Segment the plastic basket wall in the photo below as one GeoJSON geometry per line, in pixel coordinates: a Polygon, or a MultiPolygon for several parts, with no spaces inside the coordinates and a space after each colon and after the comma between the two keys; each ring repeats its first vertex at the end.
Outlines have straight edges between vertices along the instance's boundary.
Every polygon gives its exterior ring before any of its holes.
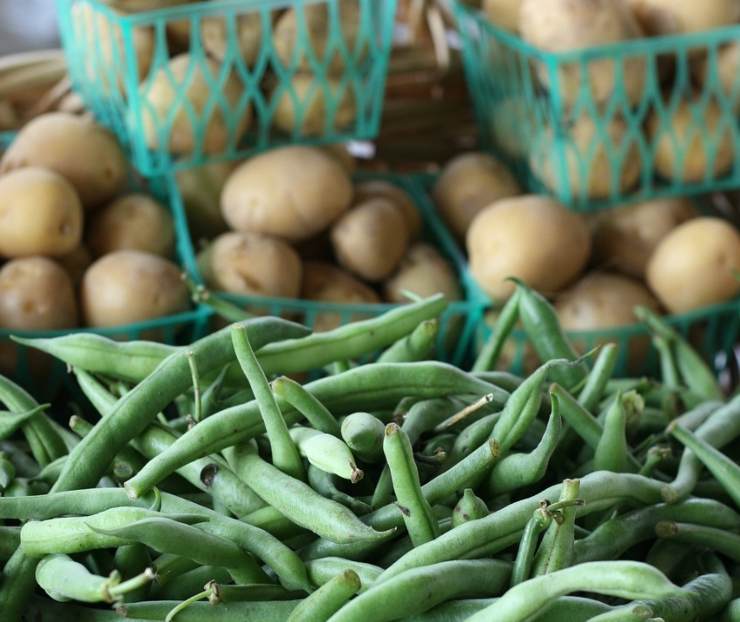
{"type": "Polygon", "coordinates": [[[517,37],[490,24],[484,15],[455,1],[455,9],[462,41],[465,68],[484,144],[511,165],[524,185],[534,192],[548,192],[578,211],[588,211],[613,204],[665,195],[688,195],[740,186],[740,130],[737,117],[740,110],[740,74],[736,58],[740,51],[740,25],[704,33],[639,40],[565,53],[549,53],[533,47],[517,37]]]}
{"type": "MultiPolygon", "coordinates": [[[[370,174],[360,176],[360,180],[382,179],[399,186],[411,196],[422,214],[424,225],[424,238],[431,243],[450,261],[460,278],[464,299],[450,304],[441,319],[436,354],[438,359],[461,365],[469,353],[474,333],[482,318],[484,306],[471,295],[474,285],[467,274],[464,257],[435,213],[434,208],[418,178],[411,176],[370,174]]],[[[221,294],[229,300],[256,314],[280,316],[299,321],[312,328],[319,322],[323,324],[342,325],[355,321],[378,316],[398,306],[394,304],[352,304],[317,302],[309,300],[221,294]]],[[[171,176],[170,181],[174,210],[184,216],[184,207],[175,180],[171,176]]],[[[202,278],[194,260],[188,267],[191,274],[197,282],[202,283],[202,278]]]]}
{"type": "Polygon", "coordinates": [[[325,143],[374,138],[378,131],[397,0],[218,0],[180,5],[167,9],[123,15],[115,12],[97,0],[57,0],[61,29],[71,80],[91,111],[128,146],[134,164],[146,176],[218,160],[235,159],[270,146],[287,143],[325,143]]]}

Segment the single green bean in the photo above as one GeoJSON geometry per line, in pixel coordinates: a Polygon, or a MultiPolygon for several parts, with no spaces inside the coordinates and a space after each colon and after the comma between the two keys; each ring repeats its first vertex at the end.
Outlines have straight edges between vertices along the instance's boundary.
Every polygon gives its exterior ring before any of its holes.
{"type": "Polygon", "coordinates": [[[485,372],[495,368],[506,341],[511,333],[519,318],[519,291],[517,290],[508,300],[501,310],[492,329],[491,335],[481,350],[476,359],[472,369],[473,372],[485,372]]]}
{"type": "Polygon", "coordinates": [[[21,528],[13,526],[0,526],[0,561],[6,561],[11,557],[20,544],[20,534],[21,528]]]}
{"type": "Polygon", "coordinates": [[[586,383],[578,396],[578,403],[587,411],[593,411],[597,406],[606,391],[607,385],[613,374],[618,359],[619,351],[616,345],[612,343],[607,343],[600,350],[593,367],[586,379],[586,383]]]}
{"type": "Polygon", "coordinates": [[[358,457],[367,462],[377,462],[383,457],[383,443],[385,426],[382,421],[367,412],[354,412],[343,419],[341,426],[341,435],[343,440],[358,457]]]}
{"type": "Polygon", "coordinates": [[[176,581],[170,582],[153,593],[153,598],[157,600],[183,600],[202,590],[205,585],[211,581],[219,583],[229,583],[231,580],[231,576],[227,570],[221,567],[207,566],[199,566],[178,576],[176,581]]]}
{"type": "Polygon", "coordinates": [[[339,437],[340,433],[339,423],[323,404],[297,382],[285,376],[281,376],[272,382],[272,389],[276,396],[288,404],[306,418],[313,428],[319,431],[339,437]]]}
{"type": "MultiPolygon", "coordinates": [[[[574,532],[577,504],[580,487],[580,480],[564,480],[558,504],[564,507],[554,517],[560,516],[561,518],[553,520],[545,533],[535,558],[533,572],[535,576],[556,572],[572,565],[574,557],[574,532]]],[[[555,505],[547,509],[553,515],[555,505]]]]}
{"type": "MultiPolygon", "coordinates": [[[[151,560],[147,549],[143,544],[136,543],[121,546],[117,548],[114,557],[115,568],[119,571],[124,578],[131,578],[142,573],[151,566],[151,560]]],[[[147,584],[139,588],[126,593],[123,597],[124,602],[131,602],[145,599],[149,591],[149,585],[147,584]]]]}
{"type": "Polygon", "coordinates": [[[408,336],[400,339],[385,350],[378,358],[378,363],[392,363],[415,362],[428,359],[434,348],[437,335],[439,331],[439,320],[435,318],[421,322],[408,336]]]}
{"type": "Polygon", "coordinates": [[[661,521],[655,525],[655,533],[660,538],[669,539],[691,545],[716,551],[736,562],[740,562],[740,535],[721,529],[699,525],[669,521],[661,521]]]}
{"type": "Polygon", "coordinates": [[[309,466],[308,471],[308,483],[318,493],[343,505],[359,515],[368,513],[371,509],[370,505],[345,493],[337,488],[334,483],[333,476],[329,473],[313,466],[309,466]]]}
{"type": "Polygon", "coordinates": [[[334,577],[346,570],[351,570],[357,574],[361,581],[360,592],[365,591],[371,587],[374,582],[381,574],[382,568],[369,564],[336,557],[327,557],[308,561],[306,564],[308,575],[313,584],[317,586],[322,586],[334,577]]]}
{"type": "Polygon", "coordinates": [[[531,578],[535,560],[535,556],[541,534],[549,527],[552,520],[552,515],[547,511],[546,504],[543,503],[532,515],[532,516],[526,524],[520,540],[512,572],[510,586],[512,587],[531,578]]]}
{"type": "Polygon", "coordinates": [[[456,527],[463,523],[485,517],[489,514],[488,508],[485,502],[474,494],[472,489],[466,487],[462,496],[453,509],[452,522],[452,527],[456,527]]]}
{"type": "Polygon", "coordinates": [[[361,581],[358,575],[351,569],[347,569],[330,580],[304,600],[293,610],[288,618],[287,622],[313,622],[319,620],[327,620],[347,603],[361,589],[361,581]]]}
{"type": "Polygon", "coordinates": [[[297,447],[301,455],[305,457],[310,464],[320,469],[356,483],[363,478],[364,472],[357,467],[354,457],[349,447],[341,440],[334,436],[306,427],[296,426],[289,430],[290,437],[297,447]]]}
{"type": "Polygon", "coordinates": [[[627,424],[627,416],[625,403],[628,394],[619,392],[608,410],[604,421],[602,434],[594,453],[594,469],[599,470],[606,470],[618,472],[627,472],[632,470],[630,460],[630,449],[627,442],[626,432],[627,424]]]}

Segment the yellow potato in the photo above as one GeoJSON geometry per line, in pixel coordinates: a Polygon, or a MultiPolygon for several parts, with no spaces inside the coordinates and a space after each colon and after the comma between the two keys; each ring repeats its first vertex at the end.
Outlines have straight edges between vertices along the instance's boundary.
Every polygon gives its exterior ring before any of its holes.
{"type": "Polygon", "coordinates": [[[175,243],[174,219],[166,208],[150,196],[136,193],[120,197],[94,214],[88,230],[87,239],[88,246],[95,256],[101,256],[119,250],[137,250],[167,257],[173,254],[175,243]]]}
{"type": "Polygon", "coordinates": [[[420,297],[428,297],[441,292],[448,301],[461,300],[462,293],[458,277],[451,265],[433,246],[425,243],[417,243],[411,247],[403,258],[397,272],[384,283],[384,297],[388,302],[403,303],[410,301],[405,292],[410,292],[420,297]]]}
{"type": "Polygon", "coordinates": [[[205,154],[214,154],[225,150],[233,136],[242,137],[249,124],[252,113],[248,105],[240,115],[234,128],[228,126],[221,105],[216,105],[210,110],[209,103],[216,88],[220,91],[221,99],[227,103],[231,117],[235,115],[236,108],[242,95],[243,87],[236,75],[231,73],[222,85],[219,81],[221,64],[211,60],[205,61],[206,71],[197,63],[190,79],[191,64],[196,62],[187,54],[181,54],[171,59],[167,67],[159,69],[152,79],[142,84],[140,94],[143,101],[143,127],[147,144],[151,149],[166,149],[176,155],[190,155],[199,147],[205,154]],[[178,88],[187,80],[185,95],[189,108],[178,93],[178,88]],[[176,111],[171,128],[167,123],[168,117],[172,114],[173,106],[176,111]],[[198,129],[202,135],[202,144],[196,145],[198,129]]]}
{"type": "Polygon", "coordinates": [[[380,281],[386,278],[395,270],[407,249],[409,242],[409,234],[403,212],[390,201],[380,198],[369,200],[354,207],[340,218],[332,228],[331,237],[336,256],[341,266],[368,281],[380,281]]]}
{"type": "Polygon", "coordinates": [[[711,55],[704,55],[699,62],[698,77],[704,91],[721,92],[728,100],[736,113],[740,111],[740,77],[740,42],[732,42],[719,49],[716,59],[716,63],[719,85],[715,85],[710,82],[714,63],[711,55]]]}
{"type": "Polygon", "coordinates": [[[275,149],[247,160],[234,171],[227,181],[221,196],[221,211],[228,225],[237,231],[260,233],[295,241],[309,238],[322,231],[349,208],[352,198],[352,184],[347,172],[335,158],[316,148],[296,146],[275,149]]]}
{"type": "Polygon", "coordinates": [[[80,245],[64,256],[56,257],[56,262],[66,271],[74,287],[77,287],[81,282],[85,272],[91,264],[93,260],[91,253],[84,245],[80,245]]]}
{"type": "Polygon", "coordinates": [[[216,162],[197,167],[179,170],[176,174],[176,180],[188,221],[190,231],[194,240],[210,239],[228,230],[220,209],[220,199],[223,188],[227,180],[238,164],[231,162],[216,162]]]}
{"type": "Polygon", "coordinates": [[[12,258],[39,255],[59,256],[70,252],[79,245],[82,234],[83,220],[83,210],[78,196],[74,189],[63,177],[52,171],[40,168],[23,168],[0,177],[0,256],[12,258]]]}
{"type": "Polygon", "coordinates": [[[481,212],[472,223],[467,236],[467,247],[471,271],[480,286],[496,301],[501,301],[512,295],[515,285],[505,280],[509,277],[518,277],[534,288],[548,295],[557,292],[570,282],[581,272],[589,258],[591,245],[589,230],[581,217],[548,197],[533,195],[499,200],[481,212]]]}
{"type": "Polygon", "coordinates": [[[291,81],[292,93],[284,89],[278,94],[276,90],[277,104],[274,111],[273,125],[285,133],[293,133],[295,129],[303,136],[318,136],[328,132],[335,133],[346,129],[354,124],[356,117],[355,95],[351,84],[343,85],[337,80],[329,78],[325,81],[328,88],[322,88],[321,83],[313,75],[294,75],[291,81]],[[328,99],[333,100],[332,116],[327,122],[328,99]]]}
{"type": "MultiPolygon", "coordinates": [[[[236,15],[235,20],[236,36],[239,50],[247,66],[251,65],[257,60],[261,47],[262,29],[260,12],[256,11],[236,15]]],[[[208,55],[218,61],[223,61],[228,51],[234,48],[233,44],[228,41],[227,19],[222,16],[209,16],[203,18],[201,25],[201,34],[203,46],[208,55]]],[[[228,18],[230,22],[234,18],[228,18]]]]}
{"type": "Polygon", "coordinates": [[[497,200],[521,194],[521,190],[513,176],[505,166],[490,155],[479,153],[469,153],[458,156],[446,164],[441,173],[434,188],[434,198],[438,209],[443,219],[458,237],[463,238],[477,214],[497,200]]]}
{"type": "Polygon", "coordinates": [[[740,18],[740,3],[734,0],[629,0],[632,9],[646,32],[651,35],[663,35],[706,31],[737,22],[740,18]]]}
{"type": "Polygon", "coordinates": [[[359,204],[374,198],[382,198],[388,200],[402,211],[411,239],[417,239],[420,235],[423,227],[423,223],[420,211],[409,194],[395,184],[381,180],[373,180],[356,184],[354,188],[354,205],[359,204]]]}
{"type": "Polygon", "coordinates": [[[84,275],[81,288],[81,304],[86,323],[94,327],[110,327],[140,322],[184,311],[189,307],[189,295],[181,276],[181,269],[171,262],[158,256],[139,251],[121,250],[104,256],[91,265],[84,275]]]}
{"type": "Polygon", "coordinates": [[[681,313],[730,300],[740,293],[740,280],[736,277],[740,269],[740,234],[730,223],[718,218],[703,217],[691,220],[681,225],[665,236],[652,255],[647,270],[647,282],[664,306],[673,313],[681,313]]]}
{"type": "Polygon", "coordinates": [[[519,16],[522,0],[483,0],[483,9],[488,19],[494,24],[504,29],[514,32],[518,31],[519,27],[519,16]]]}
{"type": "Polygon", "coordinates": [[[65,113],[49,113],[35,118],[23,127],[0,161],[0,173],[6,173],[15,169],[27,167],[41,167],[55,171],[67,179],[74,187],[86,209],[92,208],[111,200],[125,188],[127,182],[128,168],[126,157],[112,134],[101,126],[88,119],[65,113]]]}
{"type": "Polygon", "coordinates": [[[675,227],[696,216],[696,212],[689,200],[680,198],[661,198],[598,212],[593,222],[593,246],[595,262],[601,267],[613,269],[638,278],[644,278],[647,265],[651,255],[658,244],[675,227]]]}
{"type": "Polygon", "coordinates": [[[720,177],[732,167],[735,156],[734,144],[731,127],[735,124],[735,118],[724,115],[720,108],[711,100],[697,112],[698,121],[692,113],[692,107],[699,105],[699,98],[691,102],[687,101],[681,103],[670,120],[670,125],[666,126],[659,115],[655,112],[648,118],[647,125],[648,133],[655,150],[655,168],[660,175],[675,182],[697,182],[706,178],[720,177]]]}

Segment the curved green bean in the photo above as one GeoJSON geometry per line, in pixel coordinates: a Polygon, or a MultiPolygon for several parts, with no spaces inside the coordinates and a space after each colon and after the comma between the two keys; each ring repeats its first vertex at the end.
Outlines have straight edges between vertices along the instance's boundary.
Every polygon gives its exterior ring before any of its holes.
{"type": "Polygon", "coordinates": [[[358,575],[351,569],[347,569],[327,582],[305,599],[293,610],[288,618],[287,622],[313,622],[317,620],[327,620],[347,603],[361,588],[361,581],[358,575]]]}

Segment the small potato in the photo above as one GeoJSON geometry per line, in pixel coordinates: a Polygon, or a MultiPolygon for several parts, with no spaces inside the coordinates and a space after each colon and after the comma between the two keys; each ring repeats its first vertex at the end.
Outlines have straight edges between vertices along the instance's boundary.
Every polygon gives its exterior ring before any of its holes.
{"type": "Polygon", "coordinates": [[[177,185],[180,193],[191,233],[195,241],[212,238],[227,230],[227,226],[220,209],[220,199],[223,188],[227,180],[236,168],[237,164],[230,162],[215,162],[198,167],[185,169],[176,172],[177,185]]]}
{"type": "Polygon", "coordinates": [[[593,222],[593,241],[595,262],[601,267],[613,269],[638,278],[644,278],[647,265],[654,250],[662,239],[673,229],[684,222],[696,216],[696,212],[689,200],[680,198],[662,198],[602,211],[597,214],[593,222]]]}
{"type": "Polygon", "coordinates": [[[446,164],[439,177],[434,189],[434,198],[438,209],[442,217],[458,237],[463,238],[477,214],[497,200],[521,194],[521,189],[513,176],[503,164],[491,156],[483,153],[469,153],[458,156],[446,164]]]}
{"type": "Polygon", "coordinates": [[[423,227],[423,223],[420,211],[410,196],[398,186],[392,183],[380,180],[373,180],[356,184],[354,190],[354,205],[359,204],[374,198],[382,198],[388,200],[401,210],[405,219],[411,239],[417,239],[420,235],[423,227]]]}
{"type": "MultiPolygon", "coordinates": [[[[262,28],[261,16],[259,12],[239,14],[235,19],[236,35],[239,50],[247,66],[254,64],[258,57],[261,48],[262,28]]],[[[226,18],[218,16],[210,16],[204,18],[201,24],[201,35],[204,48],[208,55],[218,61],[224,61],[228,51],[234,47],[229,41],[226,18]]],[[[230,21],[234,18],[228,18],[230,21]]]]}
{"type": "Polygon", "coordinates": [[[70,252],[80,243],[83,224],[83,210],[78,196],[71,184],[63,177],[52,171],[40,168],[25,168],[13,171],[0,178],[0,255],[8,258],[38,255],[60,256],[70,252]]]}
{"type": "Polygon", "coordinates": [[[384,288],[384,294],[386,301],[394,303],[402,303],[409,302],[405,292],[410,292],[424,298],[441,292],[448,301],[460,300],[462,296],[459,280],[455,272],[447,260],[431,245],[424,243],[418,243],[411,247],[404,257],[396,274],[386,281],[384,288]]]}
{"type": "Polygon", "coordinates": [[[530,156],[530,167],[549,190],[556,194],[564,193],[564,184],[568,183],[573,196],[597,199],[608,197],[612,191],[613,175],[617,176],[616,184],[618,192],[626,192],[637,183],[641,170],[640,152],[635,141],[627,137],[627,125],[621,118],[615,117],[606,126],[606,138],[602,137],[601,132],[592,118],[583,114],[562,134],[551,127],[537,138],[530,156]],[[567,180],[561,175],[560,165],[564,155],[568,174],[567,180]]]}
{"type": "Polygon", "coordinates": [[[92,254],[84,245],[80,245],[66,255],[56,258],[56,262],[66,271],[74,287],[77,287],[81,282],[84,274],[93,261],[92,254]]]}
{"type": "Polygon", "coordinates": [[[737,22],[740,18],[740,3],[736,0],[628,0],[631,7],[639,22],[649,35],[662,35],[677,34],[706,31],[737,22]]]}
{"type": "Polygon", "coordinates": [[[298,297],[300,293],[302,270],[301,259],[293,248],[281,240],[258,234],[232,232],[223,234],[215,239],[207,251],[207,265],[204,274],[208,286],[212,289],[246,295],[291,298],[298,297]]]}
{"type": "MultiPolygon", "coordinates": [[[[740,112],[740,89],[738,85],[740,73],[740,42],[735,41],[724,46],[718,51],[716,63],[720,91],[728,100],[736,113],[740,112]]],[[[715,91],[719,88],[711,83],[714,63],[710,55],[704,55],[698,63],[698,77],[704,92],[715,91]]]]}
{"type": "Polygon", "coordinates": [[[681,103],[667,125],[655,111],[647,120],[648,135],[655,150],[655,168],[660,175],[676,183],[685,182],[699,182],[706,178],[720,177],[732,167],[735,156],[732,129],[736,118],[724,115],[720,108],[711,100],[704,106],[698,99],[692,102],[686,101],[681,103]],[[696,119],[691,109],[698,107],[696,119]]]}
{"type": "Polygon", "coordinates": [[[197,62],[188,54],[182,54],[171,59],[167,67],[159,70],[152,79],[141,86],[140,95],[145,103],[143,107],[143,127],[147,144],[151,149],[166,149],[176,155],[189,155],[198,149],[207,154],[219,153],[227,148],[234,136],[238,139],[247,129],[251,116],[251,108],[245,107],[234,128],[228,126],[222,108],[217,105],[209,112],[209,103],[217,87],[230,110],[235,110],[243,91],[242,85],[234,73],[230,74],[222,85],[219,81],[221,63],[209,60],[204,62],[206,71],[199,62],[188,79],[191,64],[197,62]],[[187,78],[185,97],[190,106],[193,119],[178,91],[187,78]],[[176,110],[173,123],[169,125],[166,120],[172,114],[173,106],[176,110]],[[202,144],[196,144],[196,135],[202,134],[202,144]]]}
{"type": "Polygon", "coordinates": [[[292,93],[287,90],[276,91],[277,104],[274,111],[273,125],[282,131],[291,134],[295,131],[304,136],[318,136],[328,131],[336,133],[353,125],[356,118],[356,110],[355,95],[351,85],[341,85],[340,81],[329,78],[326,81],[326,88],[312,75],[297,74],[291,80],[292,93]],[[330,99],[332,104],[331,117],[327,119],[330,99]]]}
{"type": "Polygon", "coordinates": [[[101,126],[90,120],[70,114],[57,112],[38,116],[23,127],[0,161],[0,173],[6,173],[15,169],[27,167],[43,167],[59,173],[73,185],[86,209],[94,208],[111,200],[125,188],[127,182],[128,168],[126,157],[112,134],[101,126]]]}
{"type": "Polygon", "coordinates": [[[409,234],[403,212],[387,199],[371,199],[356,206],[340,218],[332,228],[331,237],[335,253],[341,266],[368,281],[381,281],[390,275],[397,267],[409,244],[409,234]]]}
{"type": "Polygon", "coordinates": [[[703,217],[691,220],[677,227],[662,240],[651,257],[647,270],[647,282],[666,308],[673,313],[681,313],[730,300],[740,293],[740,282],[737,277],[740,267],[740,234],[730,223],[718,218],[703,217]]]}
{"type": "Polygon", "coordinates": [[[467,236],[467,247],[472,274],[484,290],[496,301],[502,301],[510,296],[516,287],[505,278],[518,277],[534,288],[547,295],[557,292],[570,282],[581,272],[589,258],[591,245],[590,233],[583,219],[549,197],[531,195],[500,200],[481,212],[472,223],[467,236]]]}
{"type": "Polygon", "coordinates": [[[95,213],[90,224],[87,236],[88,246],[97,257],[119,250],[137,250],[169,258],[174,251],[175,237],[173,218],[165,207],[148,195],[140,194],[129,194],[118,199],[95,213]]]}
{"type": "Polygon", "coordinates": [[[225,220],[235,231],[267,234],[293,241],[310,238],[323,230],[349,208],[352,198],[352,183],[346,171],[338,161],[319,149],[301,146],[291,146],[272,150],[252,158],[239,166],[228,179],[221,195],[221,209],[225,220]]]}
{"type": "Polygon", "coordinates": [[[494,24],[502,28],[513,32],[517,32],[519,28],[519,17],[522,0],[483,0],[483,9],[488,19],[494,24]]]}
{"type": "Polygon", "coordinates": [[[171,262],[160,257],[139,251],[121,250],[104,256],[91,265],[84,276],[81,288],[81,304],[86,323],[93,327],[110,327],[140,322],[184,311],[189,307],[189,295],[181,276],[181,269],[171,262]]]}

